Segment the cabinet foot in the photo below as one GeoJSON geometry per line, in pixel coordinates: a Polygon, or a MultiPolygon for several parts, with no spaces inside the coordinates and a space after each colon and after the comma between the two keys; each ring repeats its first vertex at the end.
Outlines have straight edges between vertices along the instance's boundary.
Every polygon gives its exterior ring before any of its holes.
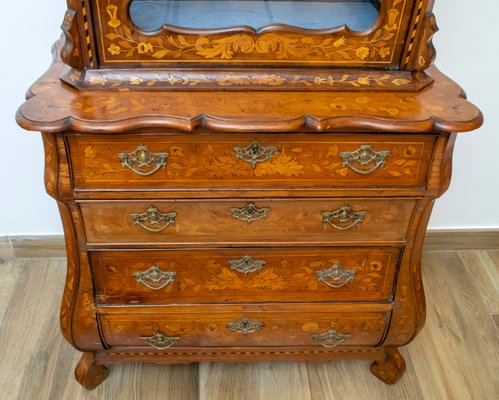
{"type": "Polygon", "coordinates": [[[95,354],[92,352],[85,352],[82,356],[76,367],[75,372],[75,377],[78,382],[86,389],[91,390],[97,387],[101,383],[108,377],[109,373],[108,369],[104,366],[99,366],[95,364],[95,354]]]}
{"type": "Polygon", "coordinates": [[[399,380],[404,373],[406,368],[405,361],[400,353],[395,347],[389,347],[385,349],[387,357],[386,362],[379,362],[377,361],[372,364],[370,368],[371,373],[386,384],[393,384],[399,380]]]}

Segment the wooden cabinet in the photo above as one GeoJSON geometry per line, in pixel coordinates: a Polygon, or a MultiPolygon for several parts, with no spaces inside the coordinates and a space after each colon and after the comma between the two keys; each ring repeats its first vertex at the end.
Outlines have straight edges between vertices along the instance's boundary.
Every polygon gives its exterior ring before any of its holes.
{"type": "Polygon", "coordinates": [[[84,387],[92,389],[108,376],[106,365],[125,362],[181,363],[203,361],[239,361],[278,360],[323,361],[347,358],[373,360],[372,373],[386,383],[395,383],[406,367],[397,347],[408,344],[424,324],[425,304],[420,268],[423,240],[434,200],[443,194],[450,183],[452,152],[457,133],[473,130],[482,124],[481,112],[464,98],[461,88],[432,66],[434,52],[430,38],[437,29],[429,0],[315,1],[258,1],[69,0],[62,28],[66,36],[54,46],[54,65],[31,88],[17,115],[17,122],[26,129],[42,132],[45,150],[45,183],[48,193],[57,200],[64,226],[68,258],[67,279],[61,306],[61,332],[74,347],[84,353],[75,374],[84,387]]]}

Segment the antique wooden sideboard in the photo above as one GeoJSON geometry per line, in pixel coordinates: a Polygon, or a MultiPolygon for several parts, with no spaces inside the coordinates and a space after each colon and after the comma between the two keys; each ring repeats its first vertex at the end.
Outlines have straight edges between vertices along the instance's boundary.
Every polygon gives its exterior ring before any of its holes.
{"type": "Polygon", "coordinates": [[[437,31],[430,0],[315,1],[67,0],[62,39],[54,45],[54,64],[31,88],[16,117],[23,128],[42,132],[45,151],[45,183],[48,193],[57,200],[65,231],[68,265],[60,318],[63,336],[84,355],[76,368],[76,378],[85,387],[92,390],[108,376],[106,365],[125,362],[184,363],[203,361],[313,360],[356,359],[373,361],[371,372],[385,383],[395,383],[406,367],[397,347],[410,343],[425,322],[425,302],[420,270],[422,245],[433,203],[450,185],[453,146],[458,132],[474,130],[482,124],[482,113],[466,99],[461,88],[433,67],[434,51],[430,38],[437,31]]]}

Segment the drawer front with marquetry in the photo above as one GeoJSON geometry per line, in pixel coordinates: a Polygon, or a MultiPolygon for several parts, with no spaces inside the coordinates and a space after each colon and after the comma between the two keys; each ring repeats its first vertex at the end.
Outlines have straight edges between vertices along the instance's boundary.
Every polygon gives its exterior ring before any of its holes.
{"type": "Polygon", "coordinates": [[[144,201],[83,201],[79,203],[88,244],[125,245],[167,245],[174,246],[197,245],[246,245],[258,243],[267,246],[285,244],[338,244],[350,242],[401,242],[405,240],[406,234],[417,200],[411,199],[382,200],[378,199],[257,199],[253,200],[164,200],[144,201]]]}
{"type": "Polygon", "coordinates": [[[92,135],[71,135],[67,137],[74,173],[73,180],[76,189],[96,189],[107,190],[118,189],[141,190],[145,189],[166,190],[199,189],[275,188],[284,187],[317,188],[350,187],[424,187],[436,137],[432,135],[332,134],[315,135],[307,134],[216,134],[212,135],[118,135],[114,136],[92,135]]]}
{"type": "Polygon", "coordinates": [[[97,302],[101,304],[155,304],[168,303],[255,302],[341,301],[345,300],[374,301],[391,299],[395,273],[400,252],[399,248],[309,248],[305,249],[241,249],[145,251],[96,251],[91,254],[92,268],[96,286],[97,302]]]}
{"type": "Polygon", "coordinates": [[[247,312],[213,313],[207,310],[184,314],[153,314],[99,315],[99,321],[105,344],[110,347],[126,347],[158,349],[193,347],[228,347],[307,346],[333,348],[337,346],[361,345],[372,346],[379,344],[386,330],[389,312],[311,312],[307,313],[289,312],[283,309],[278,312],[247,312]]]}

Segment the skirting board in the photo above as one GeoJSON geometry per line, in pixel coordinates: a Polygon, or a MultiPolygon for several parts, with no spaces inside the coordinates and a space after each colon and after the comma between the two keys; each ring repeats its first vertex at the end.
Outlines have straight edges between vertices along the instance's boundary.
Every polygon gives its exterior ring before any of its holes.
{"type": "MultiPolygon", "coordinates": [[[[424,251],[468,250],[486,250],[499,249],[499,230],[428,230],[425,241],[424,251]]],[[[63,236],[51,236],[42,235],[38,236],[14,236],[0,237],[0,241],[7,241],[12,247],[14,257],[19,258],[36,258],[59,257],[65,257],[65,249],[63,236]]]]}

